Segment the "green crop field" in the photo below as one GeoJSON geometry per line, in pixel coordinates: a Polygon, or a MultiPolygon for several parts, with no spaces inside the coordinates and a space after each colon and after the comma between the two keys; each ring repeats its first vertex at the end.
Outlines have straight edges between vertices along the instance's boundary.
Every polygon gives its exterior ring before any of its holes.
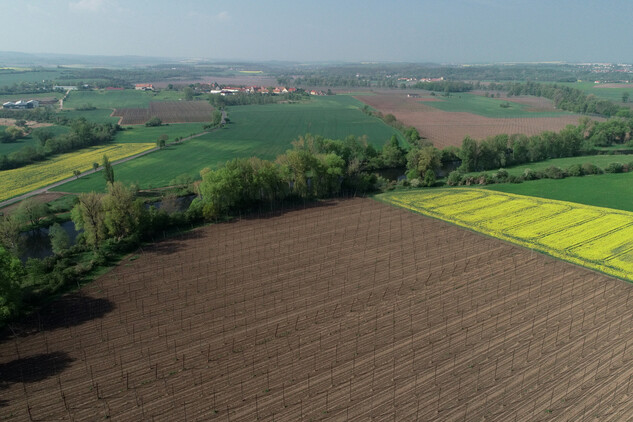
{"type": "MultiPolygon", "coordinates": [[[[519,176],[523,174],[526,169],[531,169],[537,171],[541,171],[551,166],[555,166],[560,168],[565,169],[574,164],[578,164],[591,163],[601,168],[605,168],[608,164],[616,162],[624,164],[633,162],[633,155],[623,155],[596,155],[572,157],[552,159],[539,162],[529,163],[506,168],[509,174],[519,176]]],[[[482,172],[470,172],[467,175],[475,176],[482,173],[482,172]]],[[[498,169],[483,172],[483,173],[494,174],[498,169]]]]}
{"type": "Polygon", "coordinates": [[[44,80],[55,80],[59,78],[61,74],[61,71],[53,70],[30,71],[20,72],[16,72],[12,70],[8,70],[0,69],[0,87],[5,86],[10,86],[14,84],[18,84],[21,82],[41,82],[44,80]]]}
{"type": "MultiPolygon", "coordinates": [[[[218,130],[178,145],[171,146],[167,148],[114,167],[115,179],[127,183],[137,182],[141,188],[165,186],[176,177],[185,173],[198,178],[200,170],[206,167],[216,168],[232,158],[256,156],[266,159],[271,159],[291,148],[291,141],[308,132],[330,138],[340,139],[352,134],[360,136],[367,135],[370,143],[380,148],[396,131],[378,119],[366,115],[359,110],[363,104],[349,96],[316,97],[306,103],[294,104],[276,104],[233,107],[228,111],[231,122],[227,128],[218,130]]],[[[57,190],[67,192],[86,192],[94,190],[102,191],[105,186],[103,176],[99,173],[60,186],[57,190]]]]}
{"type": "Polygon", "coordinates": [[[116,133],[115,143],[138,143],[155,142],[160,136],[164,134],[168,136],[168,143],[175,140],[178,137],[187,137],[204,131],[202,123],[180,123],[176,124],[168,124],[157,127],[147,127],[143,125],[123,126],[125,130],[116,133]]]}
{"type": "Polygon", "coordinates": [[[466,112],[492,118],[511,118],[534,117],[557,117],[568,114],[569,115],[574,114],[562,111],[544,112],[534,112],[528,111],[529,106],[509,101],[503,100],[467,93],[454,93],[449,97],[444,97],[440,96],[436,97],[439,101],[427,101],[422,104],[449,112],[466,112]],[[500,106],[506,103],[510,105],[507,109],[500,106]]]}
{"type": "Polygon", "coordinates": [[[487,186],[486,189],[523,195],[574,202],[589,205],[618,209],[633,212],[633,195],[628,194],[633,183],[633,173],[619,173],[566,178],[557,180],[551,179],[544,179],[526,182],[519,184],[503,184],[487,186]]]}
{"type": "MultiPolygon", "coordinates": [[[[37,139],[31,134],[30,134],[24,138],[20,139],[14,142],[8,143],[0,143],[0,155],[7,155],[22,148],[26,146],[33,146],[35,147],[38,143],[37,139]]],[[[54,135],[58,135],[69,131],[69,128],[64,126],[51,126],[49,127],[35,129],[36,131],[40,131],[44,130],[49,131],[54,135]]],[[[0,126],[0,130],[4,130],[5,126],[0,126]]]]}
{"type": "Polygon", "coordinates": [[[107,109],[122,108],[147,108],[150,101],[173,100],[177,100],[183,97],[182,92],[174,91],[163,91],[157,92],[128,89],[123,91],[115,90],[100,90],[78,91],[72,91],[64,102],[64,108],[72,109],[86,105],[90,105],[99,109],[107,109]]]}
{"type": "Polygon", "coordinates": [[[596,84],[593,82],[583,82],[559,83],[558,84],[581,90],[587,94],[592,94],[599,98],[610,100],[618,104],[622,104],[622,94],[626,91],[629,95],[629,102],[633,102],[633,87],[629,86],[615,87],[611,87],[607,88],[600,84],[596,84]]]}
{"type": "Polygon", "coordinates": [[[9,101],[25,100],[47,98],[53,98],[60,99],[65,94],[58,92],[46,92],[48,93],[24,94],[20,94],[0,95],[0,103],[3,103],[9,101]]]}

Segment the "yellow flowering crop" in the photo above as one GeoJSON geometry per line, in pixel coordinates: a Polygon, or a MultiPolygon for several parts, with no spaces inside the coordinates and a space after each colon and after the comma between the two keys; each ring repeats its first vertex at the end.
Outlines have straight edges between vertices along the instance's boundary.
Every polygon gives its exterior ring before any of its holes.
{"type": "Polygon", "coordinates": [[[91,169],[94,162],[102,163],[103,155],[107,155],[111,162],[154,148],[156,144],[150,143],[124,143],[86,148],[75,152],[65,154],[40,162],[15,169],[0,171],[0,201],[8,199],[73,176],[73,170],[85,171],[91,169]]]}
{"type": "Polygon", "coordinates": [[[400,192],[381,196],[387,202],[524,246],[547,253],[553,256],[629,280],[633,280],[633,213],[629,212],[566,202],[478,189],[453,189],[424,191],[423,190],[400,192]]]}

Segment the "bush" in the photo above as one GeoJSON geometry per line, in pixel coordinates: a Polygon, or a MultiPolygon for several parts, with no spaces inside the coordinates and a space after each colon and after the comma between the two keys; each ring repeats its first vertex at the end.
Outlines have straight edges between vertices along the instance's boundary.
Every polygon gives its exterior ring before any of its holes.
{"type": "Polygon", "coordinates": [[[421,177],[421,176],[418,170],[416,169],[411,169],[406,172],[406,178],[409,180],[417,179],[421,177]]]}
{"type": "Polygon", "coordinates": [[[410,182],[411,187],[417,188],[421,186],[422,183],[421,182],[419,178],[414,178],[416,179],[411,179],[410,182]]]}
{"type": "Polygon", "coordinates": [[[450,173],[447,180],[447,184],[450,186],[455,186],[459,185],[462,178],[462,174],[459,171],[455,170],[450,173]]]}
{"type": "Polygon", "coordinates": [[[572,177],[576,177],[583,176],[583,170],[581,165],[579,164],[572,164],[566,171],[567,175],[572,177]]]}
{"type": "Polygon", "coordinates": [[[603,170],[607,173],[622,173],[623,171],[623,167],[624,167],[622,163],[614,162],[614,163],[607,164],[609,165],[603,170]]]}
{"type": "Polygon", "coordinates": [[[554,179],[561,179],[565,177],[565,173],[564,172],[561,168],[554,166],[550,166],[544,170],[544,173],[547,178],[554,179]]]}
{"type": "Polygon", "coordinates": [[[600,168],[593,164],[588,162],[589,163],[583,163],[581,167],[583,174],[588,175],[596,174],[600,174],[603,172],[600,168]]]}
{"type": "Polygon", "coordinates": [[[496,172],[493,176],[494,181],[498,183],[504,182],[508,179],[509,173],[504,169],[500,169],[500,170],[496,172]]]}
{"type": "Polygon", "coordinates": [[[156,117],[151,117],[145,124],[145,126],[150,127],[162,126],[162,122],[160,118],[156,117]]]}
{"type": "Polygon", "coordinates": [[[529,168],[526,168],[523,173],[523,179],[526,180],[535,180],[540,178],[539,176],[539,172],[537,172],[529,168]]]}

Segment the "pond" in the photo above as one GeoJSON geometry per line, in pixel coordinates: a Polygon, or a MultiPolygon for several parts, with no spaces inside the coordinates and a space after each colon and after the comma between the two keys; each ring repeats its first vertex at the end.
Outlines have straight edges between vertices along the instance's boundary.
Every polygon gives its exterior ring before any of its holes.
{"type": "MultiPolygon", "coordinates": [[[[23,262],[30,258],[36,258],[41,259],[53,255],[53,253],[49,236],[49,228],[41,228],[37,229],[31,230],[22,234],[22,253],[20,254],[20,258],[23,262]]],[[[74,245],[76,238],[79,233],[75,228],[73,221],[67,221],[59,225],[65,230],[69,237],[71,245],[74,245]]]]}

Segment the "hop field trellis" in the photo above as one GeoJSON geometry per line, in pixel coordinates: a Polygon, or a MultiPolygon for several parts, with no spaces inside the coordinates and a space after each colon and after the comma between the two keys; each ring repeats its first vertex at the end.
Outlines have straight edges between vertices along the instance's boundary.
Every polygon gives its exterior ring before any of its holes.
{"type": "Polygon", "coordinates": [[[104,154],[108,156],[111,161],[115,161],[124,158],[155,148],[155,144],[145,143],[126,143],[92,147],[61,155],[33,164],[15,169],[0,171],[0,201],[14,197],[68,178],[73,176],[73,170],[85,171],[91,169],[94,162],[101,162],[104,154]]]}
{"type": "Polygon", "coordinates": [[[544,252],[556,257],[629,280],[633,280],[633,213],[624,211],[554,200],[476,189],[450,189],[446,190],[404,192],[385,196],[386,200],[397,205],[487,234],[544,252]]]}
{"type": "Polygon", "coordinates": [[[4,334],[0,341],[1,417],[12,415],[15,420],[151,420],[286,421],[309,420],[518,420],[627,420],[633,416],[630,394],[633,329],[629,286],[621,281],[403,210],[366,199],[356,199],[204,228],[144,249],[87,287],[4,334]]]}

